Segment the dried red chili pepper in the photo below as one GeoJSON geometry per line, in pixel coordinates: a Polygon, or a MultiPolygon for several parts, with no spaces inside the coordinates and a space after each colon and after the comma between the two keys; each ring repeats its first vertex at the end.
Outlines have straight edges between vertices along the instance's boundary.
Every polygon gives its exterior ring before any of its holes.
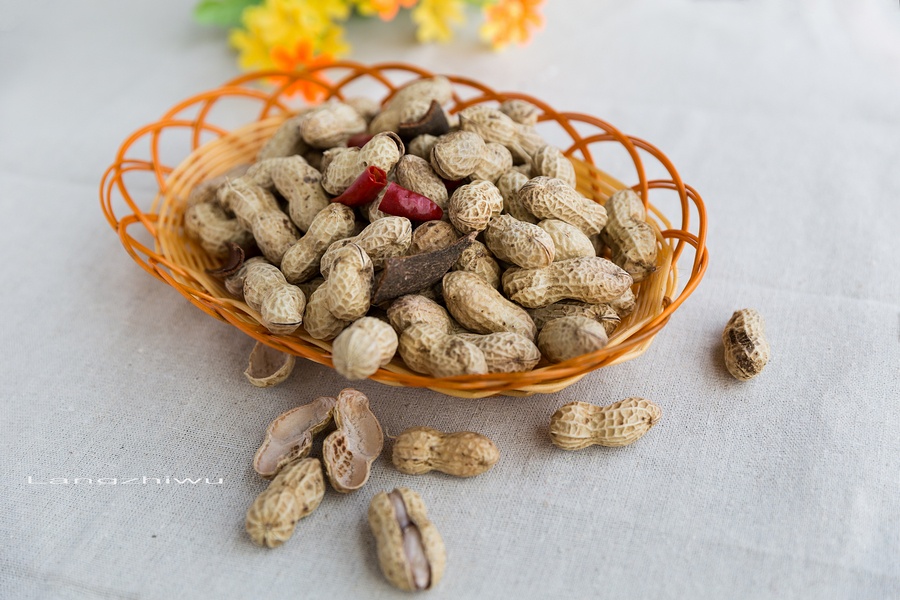
{"type": "Polygon", "coordinates": [[[359,206],[367,203],[373,201],[387,184],[387,177],[385,172],[381,169],[375,166],[370,166],[339,196],[332,199],[332,202],[341,203],[351,207],[359,206]]]}
{"type": "Polygon", "coordinates": [[[387,188],[378,207],[382,212],[391,215],[405,217],[413,221],[421,222],[441,219],[443,215],[443,209],[427,197],[407,189],[391,181],[387,188]]]}
{"type": "Polygon", "coordinates": [[[352,136],[348,139],[347,143],[347,147],[357,147],[361,148],[369,141],[375,136],[367,133],[360,133],[352,136]]]}

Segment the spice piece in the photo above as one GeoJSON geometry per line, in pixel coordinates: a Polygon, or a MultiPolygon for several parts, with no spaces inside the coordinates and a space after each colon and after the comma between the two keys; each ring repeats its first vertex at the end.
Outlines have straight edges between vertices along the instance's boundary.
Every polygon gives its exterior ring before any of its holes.
{"type": "Polygon", "coordinates": [[[426,113],[415,121],[399,124],[398,132],[401,137],[406,140],[410,140],[418,136],[427,134],[435,136],[439,136],[448,132],[450,128],[446,115],[438,102],[433,99],[426,113]]]}
{"type": "Polygon", "coordinates": [[[441,279],[457,261],[463,252],[474,240],[477,234],[473,232],[440,250],[409,256],[388,259],[380,277],[376,284],[371,304],[376,304],[408,294],[414,293],[430,286],[441,279]]]}
{"type": "Polygon", "coordinates": [[[229,241],[227,243],[229,255],[227,259],[223,265],[216,269],[206,269],[207,273],[216,277],[227,278],[237,272],[244,263],[245,255],[243,248],[238,244],[229,241]]]}
{"type": "Polygon", "coordinates": [[[347,147],[354,147],[361,148],[372,139],[374,135],[367,133],[363,132],[352,136],[348,139],[347,143],[347,147]]]}
{"type": "Polygon", "coordinates": [[[341,195],[333,199],[332,202],[340,203],[351,207],[355,207],[370,202],[376,198],[376,197],[387,184],[387,177],[385,172],[381,169],[374,166],[369,166],[341,195]]]}
{"type": "Polygon", "coordinates": [[[443,216],[443,211],[440,206],[427,197],[402,187],[392,181],[388,186],[378,207],[384,213],[395,216],[405,217],[413,221],[421,222],[435,220],[440,220],[443,216]]]}

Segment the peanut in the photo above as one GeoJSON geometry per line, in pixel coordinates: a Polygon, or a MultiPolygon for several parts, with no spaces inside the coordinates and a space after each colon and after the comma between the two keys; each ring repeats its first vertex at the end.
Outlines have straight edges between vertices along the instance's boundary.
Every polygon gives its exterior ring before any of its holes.
{"type": "Polygon", "coordinates": [[[501,373],[524,372],[532,369],[541,361],[541,353],[537,346],[529,339],[517,333],[505,331],[481,335],[469,333],[455,333],[457,337],[473,344],[482,351],[489,373],[501,373]]]}
{"type": "Polygon", "coordinates": [[[645,208],[638,195],[629,188],[616,192],[605,204],[608,216],[608,222],[602,234],[603,241],[611,249],[613,262],[631,274],[635,282],[640,282],[656,270],[657,240],[652,227],[645,222],[645,208]]]}
{"type": "Polygon", "coordinates": [[[473,173],[480,163],[485,153],[485,142],[478,134],[466,131],[456,131],[439,137],[434,144],[430,157],[430,162],[436,173],[441,177],[450,181],[456,181],[467,177],[473,173]]]}
{"type": "Polygon", "coordinates": [[[326,149],[335,147],[346,143],[347,139],[356,134],[366,131],[367,127],[365,120],[353,107],[333,99],[299,115],[298,121],[303,141],[313,148],[326,149]]]}
{"type": "Polygon", "coordinates": [[[371,223],[355,236],[342,239],[332,242],[327,251],[322,255],[319,265],[322,274],[327,278],[339,249],[354,243],[370,257],[374,269],[380,269],[389,258],[404,255],[410,247],[412,236],[412,226],[409,220],[404,217],[387,216],[371,223]]]}
{"type": "Polygon", "coordinates": [[[257,341],[250,355],[248,366],[244,373],[252,385],[263,388],[277,385],[289,377],[295,365],[295,356],[279,351],[257,341]]]}
{"type": "Polygon", "coordinates": [[[462,271],[453,271],[443,277],[443,294],[448,310],[458,322],[471,331],[484,334],[503,331],[511,331],[522,335],[530,340],[534,340],[536,329],[533,321],[526,311],[508,300],[476,274],[462,271]]]}
{"type": "Polygon", "coordinates": [[[332,357],[335,370],[349,380],[365,379],[375,373],[378,369],[391,361],[397,349],[398,335],[390,325],[374,317],[363,317],[341,332],[333,342],[332,357]]]}
{"type": "Polygon", "coordinates": [[[310,337],[320,340],[331,340],[338,336],[349,323],[349,321],[336,318],[328,309],[328,285],[327,281],[315,290],[309,297],[304,315],[304,328],[310,337]]]}
{"type": "Polygon", "coordinates": [[[491,142],[485,145],[485,149],[480,162],[471,174],[472,179],[479,180],[487,180],[495,184],[501,175],[512,168],[513,164],[513,159],[509,150],[504,146],[500,144],[491,142]]]}
{"type": "Polygon", "coordinates": [[[274,478],[284,466],[297,459],[303,458],[309,454],[314,436],[328,426],[332,420],[332,411],[337,399],[330,397],[320,397],[308,404],[294,408],[281,414],[268,426],[263,443],[255,453],[253,464],[254,470],[266,479],[274,478]]]}
{"type": "Polygon", "coordinates": [[[370,123],[368,129],[369,133],[375,134],[384,131],[397,131],[400,123],[421,118],[429,108],[432,100],[442,105],[449,101],[452,96],[452,90],[450,82],[445,77],[440,76],[431,78],[417,80],[400,89],[385,105],[382,111],[375,116],[370,123]],[[408,103],[418,107],[415,113],[405,109],[408,103]]]}
{"type": "Polygon", "coordinates": [[[588,236],[575,226],[556,219],[546,219],[539,222],[538,226],[548,233],[553,242],[555,248],[554,261],[559,261],[583,257],[595,256],[595,250],[588,236]]]}
{"type": "Polygon", "coordinates": [[[401,334],[410,326],[421,323],[431,325],[445,333],[450,333],[452,326],[451,318],[445,308],[436,302],[421,295],[404,295],[393,301],[387,311],[387,315],[390,322],[397,334],[401,334]]]}
{"type": "Polygon", "coordinates": [[[500,104],[499,110],[521,125],[533,126],[537,123],[540,113],[540,109],[536,106],[526,101],[517,99],[507,100],[500,104]]]}
{"type": "Polygon", "coordinates": [[[621,318],[609,303],[599,304],[590,304],[577,302],[566,301],[554,303],[543,307],[527,310],[534,321],[539,332],[550,320],[568,316],[583,316],[595,320],[603,326],[608,337],[620,324],[621,318]]]}
{"type": "Polygon", "coordinates": [[[360,155],[361,149],[354,147],[350,148],[337,147],[324,151],[321,171],[322,175],[321,186],[330,194],[336,196],[344,192],[358,177],[365,170],[361,165],[360,155]]]}
{"type": "Polygon", "coordinates": [[[587,235],[600,234],[607,221],[607,215],[603,206],[584,197],[561,179],[538,176],[529,180],[518,192],[518,201],[531,213],[540,219],[558,219],[577,227],[587,235]]]}
{"type": "Polygon", "coordinates": [[[277,209],[258,213],[251,226],[252,234],[264,256],[274,264],[279,265],[285,253],[298,240],[299,232],[286,214],[277,209]]]}
{"type": "Polygon", "coordinates": [[[377,419],[370,409],[367,397],[357,390],[348,388],[341,391],[332,411],[337,430],[328,435],[323,442],[322,453],[327,475],[332,486],[337,492],[346,493],[360,489],[369,478],[371,464],[380,454],[383,448],[383,432],[377,419]]]}
{"type": "Polygon", "coordinates": [[[576,186],[576,175],[574,167],[570,160],[556,147],[549,145],[545,145],[538,149],[534,154],[532,158],[532,165],[537,175],[560,179],[574,189],[576,186]]]}
{"type": "Polygon", "coordinates": [[[321,184],[322,175],[298,155],[280,159],[270,167],[271,178],[275,187],[288,201],[288,213],[291,219],[300,230],[305,232],[309,230],[313,221],[320,211],[329,206],[329,199],[321,184]]]}
{"type": "Polygon", "coordinates": [[[616,312],[620,318],[624,318],[631,314],[634,310],[636,305],[636,298],[634,292],[629,288],[620,296],[608,302],[608,303],[616,312]]]}
{"type": "Polygon", "coordinates": [[[393,132],[383,132],[377,134],[361,148],[359,153],[360,167],[360,173],[370,166],[375,166],[388,173],[394,168],[405,152],[405,147],[399,136],[393,132]]]}
{"type": "Polygon", "coordinates": [[[553,444],[566,450],[578,450],[594,445],[613,447],[625,446],[634,442],[644,435],[661,418],[661,408],[655,404],[640,398],[632,397],[604,407],[581,402],[571,402],[560,408],[550,419],[550,436],[553,444]]]}
{"type": "Polygon", "coordinates": [[[520,126],[508,116],[496,108],[482,104],[469,107],[459,112],[460,126],[461,131],[475,133],[487,143],[496,143],[511,149],[519,149],[520,126]]]}
{"type": "Polygon", "coordinates": [[[497,181],[496,184],[503,198],[504,204],[504,210],[509,214],[519,220],[530,223],[537,223],[538,219],[533,215],[519,202],[518,195],[519,190],[528,182],[529,178],[518,170],[511,168],[501,175],[497,181]]]}
{"type": "Polygon", "coordinates": [[[447,377],[470,374],[486,374],[488,370],[483,352],[475,345],[427,323],[416,323],[406,328],[400,336],[398,350],[406,365],[414,371],[439,377],[447,377]]]}
{"type": "Polygon", "coordinates": [[[297,521],[311,514],[319,505],[324,496],[325,489],[321,466],[319,460],[314,458],[302,458],[283,467],[267,489],[258,496],[247,512],[245,528],[254,543],[272,548],[282,545],[293,533],[297,521]]]}
{"type": "Polygon", "coordinates": [[[605,329],[602,324],[593,319],[582,316],[565,316],[548,321],[541,330],[538,336],[538,346],[543,355],[551,362],[555,363],[563,361],[604,348],[608,344],[608,339],[605,329]]]}
{"type": "Polygon", "coordinates": [[[244,284],[247,273],[252,265],[260,263],[271,265],[264,257],[257,256],[245,260],[235,273],[225,279],[225,287],[230,294],[239,298],[243,298],[243,292],[244,284]]]}
{"type": "Polygon", "coordinates": [[[531,179],[534,175],[531,165],[527,163],[520,164],[514,165],[512,170],[516,171],[526,176],[526,179],[531,179]]]}
{"type": "Polygon", "coordinates": [[[520,221],[509,215],[501,215],[492,218],[484,232],[486,245],[498,259],[525,268],[540,268],[549,266],[554,260],[555,254],[555,248],[553,240],[547,231],[537,225],[520,221]]]}
{"type": "Polygon", "coordinates": [[[346,99],[345,103],[352,107],[368,123],[380,112],[381,108],[380,104],[376,101],[366,96],[359,96],[346,99]]]}
{"type": "Polygon", "coordinates": [[[281,269],[288,282],[296,284],[303,282],[315,276],[319,269],[320,262],[330,245],[353,234],[355,223],[355,216],[353,210],[349,207],[339,203],[333,203],[328,205],[318,213],[309,226],[307,233],[285,252],[281,264],[281,269]]]}
{"type": "Polygon", "coordinates": [[[509,299],[527,308],[537,308],[565,299],[571,299],[596,304],[610,301],[620,297],[633,283],[629,274],[606,259],[599,257],[585,257],[552,263],[549,267],[538,269],[509,269],[503,276],[503,287],[509,299]]]}
{"type": "Polygon", "coordinates": [[[307,144],[303,141],[300,126],[300,114],[286,120],[279,126],[274,135],[270,138],[259,152],[257,156],[257,161],[262,161],[267,159],[301,154],[308,149],[307,144]]]}
{"type": "Polygon", "coordinates": [[[722,338],[725,351],[725,363],[729,373],[736,378],[743,381],[749,380],[759,374],[768,362],[770,355],[770,347],[765,335],[764,322],[760,314],[754,309],[742,309],[734,312],[723,331],[722,338]]]}
{"type": "Polygon", "coordinates": [[[273,265],[261,261],[248,266],[243,274],[243,293],[244,299],[250,308],[260,313],[262,324],[274,334],[289,334],[296,330],[302,322],[307,299],[300,289],[287,283],[281,272],[273,265]]]}
{"type": "Polygon", "coordinates": [[[405,591],[431,590],[442,578],[446,562],[446,553],[443,541],[437,529],[428,518],[426,508],[419,494],[407,488],[396,488],[390,494],[382,492],[373,497],[368,510],[368,522],[375,538],[379,565],[386,579],[394,586],[405,591]]]}
{"type": "Polygon", "coordinates": [[[408,154],[401,157],[396,166],[395,176],[399,185],[405,188],[429,198],[446,211],[449,200],[447,189],[440,177],[435,173],[428,161],[414,155],[408,154]]]}
{"type": "Polygon", "coordinates": [[[421,158],[426,161],[430,161],[431,153],[434,146],[438,138],[436,136],[428,134],[422,134],[412,139],[407,146],[407,151],[408,155],[412,155],[421,158]]]}
{"type": "Polygon", "coordinates": [[[489,250],[482,242],[475,241],[463,251],[460,257],[452,268],[452,270],[469,272],[477,274],[489,284],[492,288],[499,289],[501,285],[501,280],[502,270],[489,250]]]}
{"type": "Polygon", "coordinates": [[[259,494],[248,510],[245,521],[245,528],[252,541],[257,545],[272,548],[280,546],[292,536],[297,522],[301,515],[301,509],[296,495],[291,489],[280,486],[273,489],[267,489],[259,494]]]}
{"type": "Polygon", "coordinates": [[[306,297],[298,287],[288,284],[283,284],[274,288],[264,299],[260,308],[261,322],[270,332],[277,334],[291,334],[301,325],[306,305],[306,297]]]}
{"type": "Polygon", "coordinates": [[[187,207],[208,202],[218,202],[217,197],[218,189],[229,180],[238,178],[245,174],[251,165],[249,164],[240,164],[229,169],[220,175],[207,179],[196,185],[192,188],[188,196],[187,203],[187,207]]]}
{"type": "Polygon", "coordinates": [[[220,188],[217,195],[222,206],[234,213],[241,226],[250,231],[266,258],[274,264],[279,265],[284,253],[297,240],[299,232],[290,220],[280,209],[273,195],[264,188],[236,180],[227,183],[220,188]]]}
{"type": "Polygon", "coordinates": [[[405,151],[403,143],[394,132],[384,132],[376,135],[361,148],[346,148],[338,147],[327,150],[324,155],[322,173],[322,187],[330,194],[338,195],[342,193],[370,166],[376,167],[389,174],[405,151]]]}
{"type": "Polygon", "coordinates": [[[233,243],[245,248],[254,242],[252,234],[244,229],[236,219],[228,216],[223,208],[214,202],[204,202],[189,206],[184,215],[184,228],[188,236],[198,241],[205,252],[215,257],[226,257],[229,253],[229,243],[233,243]]]}
{"type": "Polygon", "coordinates": [[[401,432],[394,441],[392,452],[392,464],[403,473],[413,475],[425,474],[434,470],[458,477],[472,477],[488,471],[500,458],[499,450],[490,439],[480,434],[466,431],[462,432],[446,433],[427,427],[414,427],[401,432]]]}
{"type": "Polygon", "coordinates": [[[334,317],[341,320],[352,321],[363,317],[369,310],[374,280],[373,263],[366,253],[356,244],[350,244],[337,250],[325,284],[316,291],[326,289],[326,307],[334,317]]]}
{"type": "Polygon", "coordinates": [[[450,199],[448,209],[450,221],[462,234],[484,231],[492,217],[499,215],[503,208],[503,199],[498,189],[491,182],[480,180],[461,186],[455,190],[450,199]]]}
{"type": "Polygon", "coordinates": [[[444,221],[435,220],[422,223],[412,234],[412,240],[408,250],[409,254],[417,254],[439,250],[448,247],[458,240],[460,236],[451,223],[444,221]]]}

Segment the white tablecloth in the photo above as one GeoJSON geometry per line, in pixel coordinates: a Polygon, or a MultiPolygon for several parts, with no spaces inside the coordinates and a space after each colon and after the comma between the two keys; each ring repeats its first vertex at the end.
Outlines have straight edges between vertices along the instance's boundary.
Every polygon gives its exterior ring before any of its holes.
{"type": "Polygon", "coordinates": [[[302,360],[288,383],[268,391],[251,388],[241,375],[253,341],[229,326],[213,320],[135,266],[103,219],[97,200],[98,181],[125,136],[189,95],[217,86],[238,73],[222,32],[191,23],[192,1],[3,2],[0,15],[0,219],[3,224],[2,505],[0,512],[0,598],[401,598],[380,575],[364,514],[373,493],[404,484],[421,492],[448,547],[448,567],[432,598],[900,598],[900,269],[897,264],[900,184],[900,6],[889,0],[552,2],[546,7],[547,27],[528,48],[495,55],[478,45],[472,26],[451,46],[416,46],[408,17],[388,25],[354,21],[348,33],[357,61],[402,60],[536,95],[557,108],[594,114],[661,147],[708,203],[711,264],[705,279],[642,358],[592,374],[558,395],[466,401],[420,390],[361,383],[388,434],[416,425],[483,432],[498,443],[503,459],[489,474],[471,479],[401,475],[381,458],[364,490],[345,496],[330,491],[285,547],[270,552],[251,545],[242,528],[245,510],[264,484],[249,465],[267,422],[284,410],[345,387],[345,381],[328,369],[302,360]],[[548,443],[547,419],[561,404],[576,399],[605,404],[630,396],[644,396],[663,406],[663,419],[643,440],[627,448],[562,452],[548,443]],[[737,382],[723,370],[719,333],[733,310],[753,306],[766,317],[773,355],[763,375],[748,383],[737,382]],[[211,480],[176,484],[174,477],[211,480]]]}

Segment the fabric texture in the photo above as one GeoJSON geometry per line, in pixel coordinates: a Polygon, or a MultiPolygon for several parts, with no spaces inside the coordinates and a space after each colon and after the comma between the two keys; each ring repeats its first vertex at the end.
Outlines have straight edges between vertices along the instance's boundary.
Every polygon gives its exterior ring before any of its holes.
{"type": "MultiPolygon", "coordinates": [[[[450,46],[416,46],[411,22],[353,22],[348,33],[359,61],[401,60],[535,95],[558,109],[591,113],[662,148],[709,208],[710,268],[703,282],[641,358],[593,373],[561,393],[527,398],[456,399],[421,390],[358,382],[389,435],[415,425],[480,432],[495,440],[503,456],[491,472],[473,479],[401,475],[382,457],[362,491],[345,496],[332,491],[283,548],[269,551],[252,546],[242,528],[245,510],[265,485],[249,464],[269,421],[283,411],[349,385],[331,370],[302,360],[286,384],[263,391],[249,386],[242,373],[253,342],[237,330],[210,318],[134,265],[103,218],[97,202],[97,183],[123,139],[182,99],[220,84],[237,74],[223,34],[191,23],[191,1],[136,3],[101,0],[88,3],[22,3],[0,9],[0,214],[4,279],[0,432],[3,509],[0,514],[0,597],[25,599],[190,598],[405,598],[381,577],[365,515],[372,495],[402,485],[420,491],[448,549],[447,573],[429,598],[895,598],[900,596],[900,279],[896,231],[900,229],[900,6],[880,0],[789,2],[594,1],[546,3],[547,27],[529,47],[495,55],[476,45],[474,28],[450,46]],[[604,405],[631,396],[647,397],[662,406],[663,418],[642,440],[627,448],[564,452],[548,443],[548,419],[560,405],[575,399],[604,405]],[[733,310],[756,307],[765,319],[773,357],[761,376],[745,384],[730,378],[723,365],[720,334],[733,310]]],[[[600,164],[615,174],[618,157],[600,164]]]]}

